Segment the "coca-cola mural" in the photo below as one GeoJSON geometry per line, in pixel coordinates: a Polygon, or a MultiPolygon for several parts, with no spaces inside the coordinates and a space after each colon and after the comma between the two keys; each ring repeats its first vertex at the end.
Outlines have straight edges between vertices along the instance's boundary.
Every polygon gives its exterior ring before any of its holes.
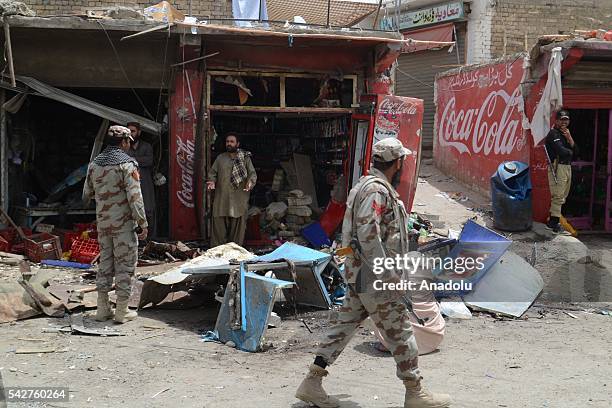
{"type": "Polygon", "coordinates": [[[486,191],[489,191],[489,179],[502,161],[512,160],[529,161],[529,148],[526,135],[522,128],[521,99],[520,86],[524,71],[522,58],[516,58],[507,62],[497,63],[439,77],[436,81],[436,118],[434,134],[434,160],[437,167],[466,183],[486,191]]]}

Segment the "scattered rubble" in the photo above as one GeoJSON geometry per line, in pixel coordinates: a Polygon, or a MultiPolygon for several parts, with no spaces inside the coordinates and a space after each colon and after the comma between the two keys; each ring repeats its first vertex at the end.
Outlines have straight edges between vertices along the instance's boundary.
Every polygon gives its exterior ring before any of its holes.
{"type": "Polygon", "coordinates": [[[19,15],[23,16],[32,17],[36,16],[36,13],[25,4],[24,2],[11,0],[0,0],[0,13],[3,17],[13,15],[19,15]]]}

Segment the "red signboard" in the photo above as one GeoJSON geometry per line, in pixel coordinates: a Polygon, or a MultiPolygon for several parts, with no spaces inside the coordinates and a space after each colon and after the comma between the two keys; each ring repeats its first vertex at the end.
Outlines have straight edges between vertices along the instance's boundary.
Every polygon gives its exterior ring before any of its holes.
{"type": "Polygon", "coordinates": [[[437,167],[467,184],[485,191],[490,191],[490,178],[502,161],[517,160],[529,163],[529,149],[527,137],[521,126],[522,115],[519,109],[521,97],[520,86],[524,71],[522,57],[511,61],[493,64],[441,77],[436,80],[436,111],[434,137],[434,160],[437,167]]]}
{"type": "Polygon", "coordinates": [[[387,95],[378,95],[376,115],[373,138],[373,143],[388,137],[394,137],[399,139],[405,147],[411,150],[412,154],[406,158],[400,184],[397,190],[408,211],[412,208],[418,177],[418,167],[421,144],[421,135],[424,107],[423,100],[420,99],[387,95]]]}
{"type": "Polygon", "coordinates": [[[170,122],[170,145],[169,149],[170,169],[170,237],[174,239],[185,240],[197,239],[199,235],[199,226],[197,212],[197,205],[196,182],[198,176],[196,170],[196,142],[195,137],[196,133],[197,115],[199,110],[202,88],[202,77],[198,71],[189,69],[178,72],[175,78],[174,86],[175,92],[171,95],[169,112],[170,122]]]}

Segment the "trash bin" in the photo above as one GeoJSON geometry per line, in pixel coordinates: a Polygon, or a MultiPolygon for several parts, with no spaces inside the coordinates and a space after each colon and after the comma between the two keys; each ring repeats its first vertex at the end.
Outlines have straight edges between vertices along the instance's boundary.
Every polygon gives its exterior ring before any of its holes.
{"type": "Polygon", "coordinates": [[[529,173],[529,166],[523,162],[515,161],[510,161],[500,164],[496,172],[491,178],[491,195],[493,212],[494,226],[500,230],[509,231],[524,231],[532,228],[532,205],[531,192],[532,188],[529,173]]]}

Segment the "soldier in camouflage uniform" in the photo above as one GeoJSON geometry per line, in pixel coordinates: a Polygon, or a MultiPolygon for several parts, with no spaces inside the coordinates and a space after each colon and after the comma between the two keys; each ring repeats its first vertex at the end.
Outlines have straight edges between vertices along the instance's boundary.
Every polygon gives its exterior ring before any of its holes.
{"type": "Polygon", "coordinates": [[[135,159],[126,154],[133,140],[129,129],[122,126],[111,126],[108,131],[107,146],[89,165],[82,198],[87,202],[95,198],[98,238],[100,249],[100,260],[96,283],[98,296],[96,320],[104,321],[114,316],[109,301],[108,294],[112,287],[114,276],[117,298],[114,320],[120,324],[137,317],[136,312],[129,311],[128,305],[133,277],[138,256],[138,238],[143,239],[147,236],[147,223],[139,179],[138,165],[135,159]]]}
{"type": "Polygon", "coordinates": [[[405,408],[450,407],[450,399],[445,395],[435,395],[428,393],[421,388],[421,377],[418,367],[418,350],[409,317],[405,292],[393,290],[376,290],[381,284],[374,285],[375,279],[387,283],[397,283],[403,279],[403,271],[390,268],[377,275],[373,270],[374,259],[408,254],[408,216],[395,188],[399,182],[405,156],[412,153],[395,138],[387,138],[373,145],[373,164],[368,176],[363,177],[350,193],[344,218],[342,232],[343,246],[353,246],[354,253],[346,258],[345,269],[348,292],[332,326],[322,341],[307,375],[296,392],[297,398],[324,408],[338,407],[340,403],[338,399],[327,394],[322,387],[322,377],[328,374],[326,367],[337,359],[363,321],[369,316],[376,325],[393,355],[397,365],[397,376],[403,381],[406,388],[405,408]]]}

